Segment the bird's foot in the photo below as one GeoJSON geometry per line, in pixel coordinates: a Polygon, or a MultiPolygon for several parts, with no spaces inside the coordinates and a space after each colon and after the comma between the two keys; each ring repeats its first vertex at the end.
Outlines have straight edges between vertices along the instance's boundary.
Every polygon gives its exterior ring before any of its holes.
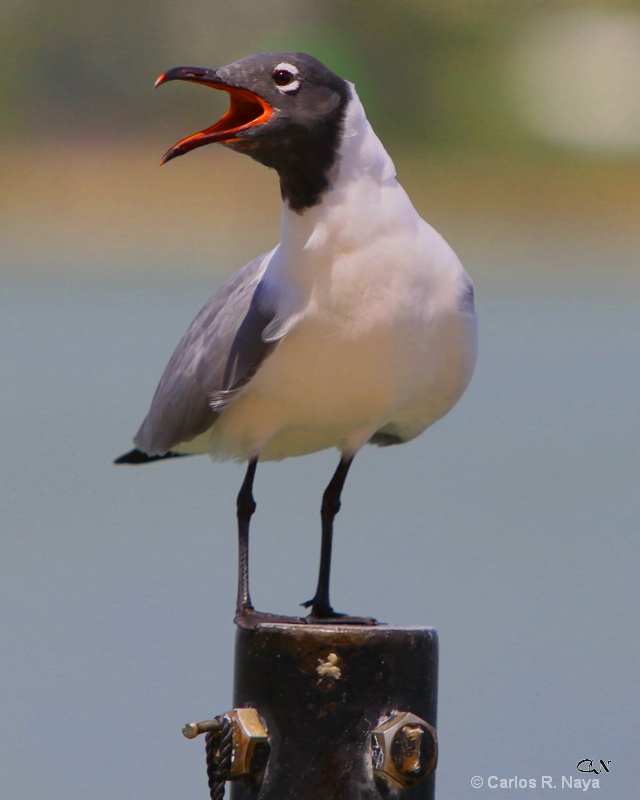
{"type": "Polygon", "coordinates": [[[375,618],[367,617],[359,617],[335,612],[330,616],[319,616],[312,612],[303,619],[307,624],[316,625],[346,625],[375,626],[381,624],[375,618]]]}
{"type": "Polygon", "coordinates": [[[329,604],[323,603],[317,603],[313,600],[300,604],[305,607],[311,607],[311,611],[304,621],[309,624],[320,625],[355,625],[372,626],[380,624],[376,619],[368,617],[359,617],[341,613],[335,612],[329,604]]]}
{"type": "Polygon", "coordinates": [[[239,628],[246,629],[254,629],[259,625],[264,623],[269,624],[306,624],[306,618],[298,617],[293,617],[257,611],[251,606],[240,606],[236,611],[234,622],[239,628]]]}

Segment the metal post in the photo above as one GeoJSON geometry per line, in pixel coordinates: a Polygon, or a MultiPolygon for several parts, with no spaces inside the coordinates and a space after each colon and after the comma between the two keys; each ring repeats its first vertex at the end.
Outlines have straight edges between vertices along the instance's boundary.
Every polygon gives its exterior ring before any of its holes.
{"type": "Polygon", "coordinates": [[[234,708],[255,709],[266,731],[268,743],[252,774],[232,780],[231,797],[235,800],[376,800],[380,798],[400,798],[408,800],[434,800],[437,752],[436,721],[438,649],[436,630],[424,627],[415,628],[262,624],[253,629],[238,629],[236,638],[234,708]]]}

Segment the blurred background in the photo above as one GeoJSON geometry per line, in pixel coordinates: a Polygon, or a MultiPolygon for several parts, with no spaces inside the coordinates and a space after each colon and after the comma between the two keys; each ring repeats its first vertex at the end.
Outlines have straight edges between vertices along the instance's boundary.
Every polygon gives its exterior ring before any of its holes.
{"type": "MultiPolygon", "coordinates": [[[[183,741],[179,726],[231,708],[235,580],[235,501],[243,468],[194,459],[136,470],[112,467],[111,459],[128,449],[172,348],[205,299],[232,271],[277,242],[280,209],[276,175],[224,148],[205,147],[159,170],[158,159],[177,140],[214,122],[226,110],[225,96],[180,82],[152,91],[156,75],[175,65],[219,66],[260,50],[299,50],[311,53],[353,83],[419,211],[449,239],[475,280],[482,346],[475,379],[457,408],[423,437],[405,447],[361,452],[349,478],[337,527],[333,591],[336,608],[402,625],[434,625],[441,637],[439,798],[491,795],[470,787],[470,777],[582,777],[575,766],[583,758],[611,760],[610,773],[599,776],[602,800],[635,799],[640,661],[638,591],[640,144],[640,10],[636,1],[452,0],[198,0],[139,2],[124,0],[3,0],[0,11],[2,169],[0,173],[1,495],[0,796],[28,800],[207,797],[202,744],[183,741]]],[[[312,593],[317,569],[320,496],[336,464],[336,453],[325,453],[258,469],[252,549],[252,590],[257,607],[290,614],[312,593]]]]}

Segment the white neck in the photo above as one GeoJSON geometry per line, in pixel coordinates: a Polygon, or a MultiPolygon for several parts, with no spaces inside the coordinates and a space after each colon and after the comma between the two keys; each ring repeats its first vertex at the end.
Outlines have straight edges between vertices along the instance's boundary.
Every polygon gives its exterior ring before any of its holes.
{"type": "Polygon", "coordinates": [[[385,187],[397,187],[395,166],[366,118],[365,112],[353,85],[349,84],[351,91],[351,97],[346,110],[337,158],[330,177],[331,186],[322,197],[320,203],[299,213],[293,211],[284,202],[281,223],[282,242],[284,246],[291,246],[308,251],[323,250],[325,245],[336,247],[336,237],[349,228],[351,238],[355,233],[353,226],[359,221],[366,222],[366,208],[375,203],[376,195],[385,187]]]}
{"type": "Polygon", "coordinates": [[[393,162],[367,120],[365,112],[353,85],[349,84],[351,91],[351,96],[345,116],[337,166],[338,173],[336,183],[340,184],[346,180],[356,179],[366,174],[381,183],[396,177],[396,171],[393,162]]]}

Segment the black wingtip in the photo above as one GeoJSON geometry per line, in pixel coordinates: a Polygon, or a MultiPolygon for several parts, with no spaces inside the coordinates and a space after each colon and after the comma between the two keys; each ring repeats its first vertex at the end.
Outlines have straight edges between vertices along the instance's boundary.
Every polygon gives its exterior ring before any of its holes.
{"type": "Polygon", "coordinates": [[[182,457],[189,454],[185,454],[169,452],[163,455],[154,455],[150,456],[137,449],[133,449],[114,460],[115,465],[124,464],[135,465],[144,464],[166,459],[182,457]]]}
{"type": "Polygon", "coordinates": [[[153,457],[148,456],[137,449],[133,449],[114,460],[113,464],[137,464],[148,463],[153,457]]]}

